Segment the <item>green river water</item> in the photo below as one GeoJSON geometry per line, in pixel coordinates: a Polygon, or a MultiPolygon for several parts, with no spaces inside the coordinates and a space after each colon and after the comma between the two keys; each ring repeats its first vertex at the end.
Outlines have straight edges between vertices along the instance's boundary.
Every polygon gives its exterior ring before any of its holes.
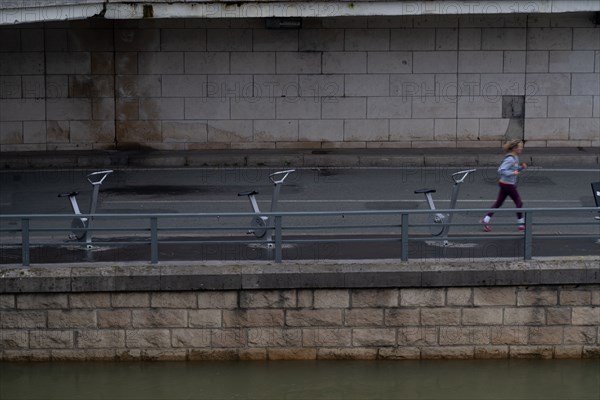
{"type": "Polygon", "coordinates": [[[0,400],[25,399],[89,400],[94,399],[278,399],[433,399],[483,400],[488,399],[600,400],[600,360],[471,360],[467,361],[279,361],[257,362],[169,362],[69,363],[0,363],[0,400]]]}

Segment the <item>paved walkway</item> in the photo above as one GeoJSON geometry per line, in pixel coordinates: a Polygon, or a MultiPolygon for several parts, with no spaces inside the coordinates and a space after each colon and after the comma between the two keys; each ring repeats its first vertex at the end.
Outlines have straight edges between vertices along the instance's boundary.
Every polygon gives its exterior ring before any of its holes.
{"type": "MultiPolygon", "coordinates": [[[[438,149],[339,149],[299,150],[281,149],[259,150],[217,150],[171,151],[140,150],[36,152],[0,152],[0,169],[56,168],[153,167],[182,167],[186,166],[201,167],[258,167],[262,166],[273,167],[283,166],[296,167],[383,167],[471,166],[496,166],[502,155],[500,149],[455,149],[442,148],[438,149]]],[[[526,148],[521,157],[522,161],[536,167],[600,168],[600,148],[526,148]]]]}

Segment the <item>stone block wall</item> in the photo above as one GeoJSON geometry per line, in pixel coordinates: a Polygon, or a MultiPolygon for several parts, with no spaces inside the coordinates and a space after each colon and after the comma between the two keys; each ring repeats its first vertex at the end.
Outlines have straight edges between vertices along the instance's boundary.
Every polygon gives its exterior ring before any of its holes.
{"type": "Polygon", "coordinates": [[[600,287],[596,285],[552,285],[548,286],[509,286],[485,287],[318,289],[177,291],[0,294],[0,361],[85,360],[203,360],[350,359],[385,359],[600,358],[600,287]]]}
{"type": "Polygon", "coordinates": [[[542,15],[385,17],[303,19],[301,30],[265,29],[265,19],[90,20],[0,27],[0,151],[15,151],[134,148],[185,150],[220,148],[358,148],[497,147],[506,136],[523,136],[533,146],[595,147],[600,145],[600,30],[592,13],[542,15]],[[519,120],[516,131],[508,130],[511,119],[519,120]]]}

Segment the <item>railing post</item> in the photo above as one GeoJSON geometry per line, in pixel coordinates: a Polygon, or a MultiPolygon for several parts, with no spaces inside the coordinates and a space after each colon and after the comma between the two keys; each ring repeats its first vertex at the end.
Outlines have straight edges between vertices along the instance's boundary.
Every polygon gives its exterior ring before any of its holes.
{"type": "Polygon", "coordinates": [[[151,233],[151,264],[158,264],[158,224],[157,217],[151,217],[150,221],[151,233]]]}
{"type": "Polygon", "coordinates": [[[275,228],[275,263],[281,263],[282,261],[282,215],[277,215],[274,220],[275,224],[274,226],[275,228]]]}
{"type": "Polygon", "coordinates": [[[408,261],[408,225],[409,213],[402,213],[401,216],[401,261],[408,261]]]}
{"type": "Polygon", "coordinates": [[[525,221],[524,242],[524,260],[532,260],[532,241],[533,237],[532,226],[532,221],[533,217],[531,212],[524,212],[525,221]]]}
{"type": "Polygon", "coordinates": [[[30,266],[30,241],[29,222],[29,218],[22,218],[21,222],[22,242],[22,266],[26,267],[30,266]]]}

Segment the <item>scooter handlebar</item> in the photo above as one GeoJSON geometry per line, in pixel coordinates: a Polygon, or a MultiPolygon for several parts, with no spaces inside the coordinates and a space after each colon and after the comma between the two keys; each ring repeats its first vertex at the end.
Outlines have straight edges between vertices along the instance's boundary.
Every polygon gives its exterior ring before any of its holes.
{"type": "Polygon", "coordinates": [[[113,170],[105,170],[101,171],[98,171],[91,173],[87,175],[87,180],[93,185],[101,185],[106,178],[106,177],[112,173],[113,173],[113,170]]]}
{"type": "Polygon", "coordinates": [[[295,168],[290,170],[279,171],[269,175],[269,179],[275,184],[279,184],[283,183],[286,178],[292,173],[295,172],[295,168]],[[283,175],[280,179],[276,180],[275,177],[279,176],[283,175]]]}
{"type": "Polygon", "coordinates": [[[462,183],[469,174],[476,171],[476,169],[468,169],[470,170],[465,170],[454,173],[451,175],[454,182],[457,183],[462,183]]]}

